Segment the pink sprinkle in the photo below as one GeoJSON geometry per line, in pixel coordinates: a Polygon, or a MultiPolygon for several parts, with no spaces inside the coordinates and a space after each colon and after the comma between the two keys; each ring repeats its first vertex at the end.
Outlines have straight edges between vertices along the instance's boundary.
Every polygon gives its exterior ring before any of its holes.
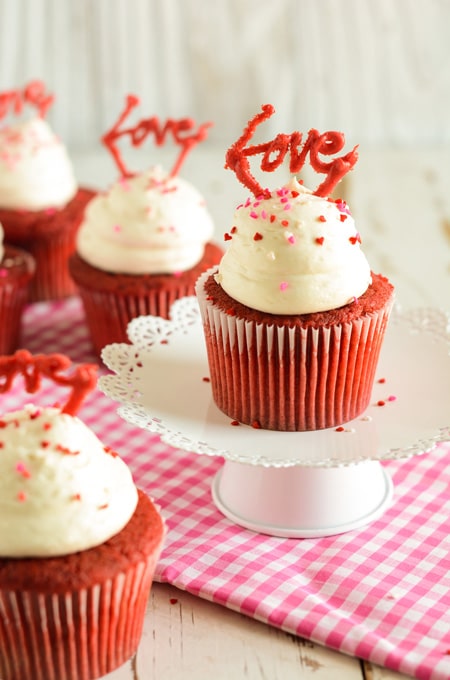
{"type": "Polygon", "coordinates": [[[268,218],[267,217],[267,212],[264,210],[262,210],[261,213],[261,217],[264,219],[268,218]]]}
{"type": "Polygon", "coordinates": [[[174,272],[173,273],[174,277],[177,278],[181,277],[182,273],[182,271],[176,271],[174,272]]]}
{"type": "Polygon", "coordinates": [[[293,245],[295,244],[295,236],[293,234],[289,233],[287,233],[286,236],[288,242],[293,245]]]}
{"type": "Polygon", "coordinates": [[[286,282],[281,282],[279,287],[281,291],[285,291],[288,287],[288,283],[286,282]]]}
{"type": "Polygon", "coordinates": [[[23,462],[17,462],[15,470],[25,478],[30,478],[31,474],[23,462]]]}
{"type": "Polygon", "coordinates": [[[0,276],[1,278],[5,278],[7,276],[7,272],[8,273],[6,268],[1,268],[0,271],[0,276]]]}
{"type": "Polygon", "coordinates": [[[394,395],[390,395],[387,400],[390,402],[396,401],[397,399],[398,398],[394,395]]]}
{"type": "Polygon", "coordinates": [[[122,228],[121,226],[116,224],[116,225],[113,226],[113,231],[117,233],[120,232],[121,232],[122,228]]]}
{"type": "Polygon", "coordinates": [[[27,497],[24,491],[19,491],[17,495],[17,500],[20,502],[25,502],[27,498],[27,497]]]}
{"type": "Polygon", "coordinates": [[[291,204],[287,203],[284,207],[284,210],[287,211],[291,209],[291,204]]]}
{"type": "Polygon", "coordinates": [[[122,176],[119,180],[119,182],[121,186],[124,191],[129,191],[130,188],[127,179],[123,177],[122,176]]]}
{"type": "Polygon", "coordinates": [[[253,203],[253,207],[255,207],[255,208],[259,206],[260,205],[260,201],[256,201],[253,203]]]}
{"type": "Polygon", "coordinates": [[[285,203],[288,202],[288,198],[285,196],[281,198],[280,201],[281,203],[285,203]]]}
{"type": "Polygon", "coordinates": [[[45,214],[48,215],[52,215],[56,213],[56,208],[52,207],[45,209],[45,214]]]}
{"type": "Polygon", "coordinates": [[[256,219],[258,218],[258,214],[254,211],[251,211],[250,213],[250,217],[254,218],[252,219],[256,219]]]}

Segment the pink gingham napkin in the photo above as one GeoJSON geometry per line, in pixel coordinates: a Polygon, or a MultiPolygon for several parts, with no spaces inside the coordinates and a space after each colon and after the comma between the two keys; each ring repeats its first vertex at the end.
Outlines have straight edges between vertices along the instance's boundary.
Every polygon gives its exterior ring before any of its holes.
{"type": "MultiPolygon", "coordinates": [[[[166,545],[155,578],[274,626],[348,654],[360,657],[423,680],[448,680],[450,676],[450,442],[439,445],[430,453],[403,461],[384,464],[394,480],[394,502],[381,518],[366,528],[337,536],[317,539],[288,539],[268,537],[240,528],[221,515],[211,500],[211,483],[221,464],[221,460],[184,452],[163,444],[158,437],[122,421],[116,414],[117,404],[97,390],[86,402],[79,415],[104,442],[122,454],[132,469],[136,482],[159,504],[168,524],[166,545]]],[[[79,300],[74,297],[63,304],[41,303],[29,307],[26,314],[23,345],[33,352],[63,352],[77,362],[94,361],[79,300]]],[[[1,412],[20,407],[24,402],[23,390],[18,385],[10,394],[1,396],[1,412]]],[[[41,398],[52,399],[55,387],[46,386],[41,398]]]]}

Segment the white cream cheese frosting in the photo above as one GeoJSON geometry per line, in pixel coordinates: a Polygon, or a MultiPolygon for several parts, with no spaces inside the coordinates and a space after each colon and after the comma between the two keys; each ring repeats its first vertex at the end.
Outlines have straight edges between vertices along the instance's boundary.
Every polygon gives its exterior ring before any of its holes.
{"type": "Polygon", "coordinates": [[[370,267],[360,247],[360,237],[346,203],[316,196],[298,182],[294,177],[285,186],[272,192],[266,197],[250,198],[236,210],[232,229],[227,236],[229,246],[221,261],[216,279],[225,291],[237,301],[259,311],[277,314],[304,314],[335,309],[345,305],[362,295],[371,283],[370,267]]]}
{"type": "Polygon", "coordinates": [[[72,166],[65,147],[50,128],[46,121],[40,118],[34,118],[13,126],[0,128],[0,206],[5,209],[38,211],[48,208],[59,208],[67,204],[75,195],[78,189],[72,166]]]}
{"type": "Polygon", "coordinates": [[[167,175],[159,166],[127,179],[122,179],[113,185],[107,193],[98,195],[88,205],[83,222],[77,234],[77,252],[87,262],[94,267],[114,273],[137,274],[175,273],[188,270],[197,264],[203,256],[205,244],[211,239],[214,230],[212,218],[206,208],[204,199],[197,189],[180,177],[167,175]]]}
{"type": "Polygon", "coordinates": [[[63,413],[57,408],[39,408],[29,404],[25,409],[0,416],[0,557],[46,557],[73,553],[99,545],[120,531],[128,522],[136,508],[138,495],[129,468],[119,456],[105,448],[93,432],[76,417],[63,413]]]}

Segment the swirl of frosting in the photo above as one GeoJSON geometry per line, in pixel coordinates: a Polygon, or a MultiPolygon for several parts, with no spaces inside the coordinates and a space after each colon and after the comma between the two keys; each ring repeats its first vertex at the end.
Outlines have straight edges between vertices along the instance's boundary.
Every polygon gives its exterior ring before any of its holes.
{"type": "Polygon", "coordinates": [[[39,210],[62,207],[74,197],[78,188],[66,149],[44,120],[40,118],[34,118],[18,125],[0,129],[0,206],[6,209],[39,210]]]}
{"type": "Polygon", "coordinates": [[[212,235],[214,229],[212,219],[206,208],[203,197],[191,184],[177,176],[169,176],[158,166],[128,179],[121,179],[106,193],[95,197],[89,204],[82,224],[77,235],[77,250],[79,255],[92,266],[110,272],[130,274],[150,274],[173,273],[190,269],[198,263],[203,255],[205,245],[212,235]]]}
{"type": "Polygon", "coordinates": [[[104,542],[117,533],[126,525],[136,508],[138,495],[129,468],[118,455],[104,447],[94,433],[79,418],[62,413],[60,409],[47,407],[42,409],[29,405],[23,409],[0,417],[0,555],[6,557],[44,557],[68,554],[91,548],[104,542]]]}
{"type": "Polygon", "coordinates": [[[259,311],[276,314],[304,314],[335,309],[345,305],[362,295],[371,283],[370,267],[360,247],[360,237],[345,201],[319,198],[293,178],[285,186],[261,198],[250,198],[236,210],[232,230],[227,236],[230,245],[221,261],[216,279],[225,291],[237,301],[259,311]]]}

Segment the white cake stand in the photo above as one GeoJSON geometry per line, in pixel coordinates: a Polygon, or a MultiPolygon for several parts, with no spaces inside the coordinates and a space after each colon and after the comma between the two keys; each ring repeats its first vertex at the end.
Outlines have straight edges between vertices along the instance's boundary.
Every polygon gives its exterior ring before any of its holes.
{"type": "Polygon", "coordinates": [[[140,317],[129,323],[128,334],[131,344],[108,345],[102,352],[103,361],[115,373],[100,378],[100,387],[106,395],[121,403],[118,412],[126,421],[160,435],[162,440],[176,448],[199,454],[222,457],[224,462],[212,483],[212,495],[215,504],[224,515],[239,525],[269,535],[300,538],[334,535],[365,526],[379,517],[392,502],[393,484],[381,461],[405,458],[430,451],[438,442],[450,439],[450,327],[447,315],[435,309],[415,310],[406,314],[394,310],[382,351],[371,403],[364,414],[339,428],[297,433],[259,430],[241,424],[237,426],[215,406],[212,397],[200,315],[196,299],[190,296],[174,303],[170,321],[155,317],[140,317]]]}

